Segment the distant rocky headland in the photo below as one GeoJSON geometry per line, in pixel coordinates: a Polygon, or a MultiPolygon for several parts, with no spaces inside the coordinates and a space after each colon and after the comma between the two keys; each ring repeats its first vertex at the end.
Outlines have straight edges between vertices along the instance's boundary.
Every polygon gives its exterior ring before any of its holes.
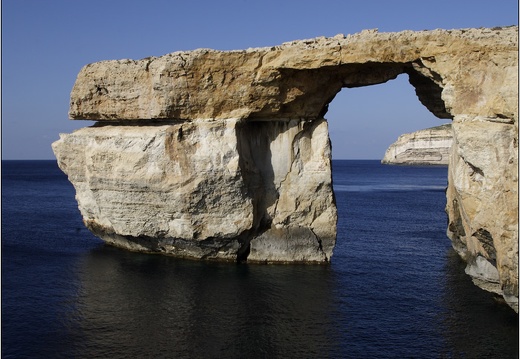
{"type": "Polygon", "coordinates": [[[452,120],[453,142],[449,160],[447,198],[448,234],[454,248],[467,263],[467,272],[479,286],[502,296],[518,312],[518,27],[492,28],[385,33],[370,29],[353,35],[295,41],[278,46],[225,52],[202,49],[137,60],[111,60],[86,65],[79,73],[71,93],[69,117],[76,120],[95,120],[97,124],[61,136],[52,146],[59,165],[75,188],[79,208],[86,226],[107,243],[131,250],[164,254],[187,258],[270,263],[330,262],[335,244],[337,216],[331,177],[331,148],[325,116],[328,105],[342,88],[366,86],[383,83],[405,73],[420,102],[437,117],[452,120]]]}
{"type": "Polygon", "coordinates": [[[384,164],[409,165],[448,165],[450,151],[452,144],[452,133],[451,124],[447,124],[421,130],[411,133],[407,133],[400,136],[397,141],[390,145],[385,154],[381,162],[384,164]]]}

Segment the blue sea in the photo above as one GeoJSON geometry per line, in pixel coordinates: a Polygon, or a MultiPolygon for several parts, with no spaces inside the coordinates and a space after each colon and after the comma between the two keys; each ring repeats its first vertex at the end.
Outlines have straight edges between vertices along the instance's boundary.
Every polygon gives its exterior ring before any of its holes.
{"type": "Polygon", "coordinates": [[[337,244],[330,265],[259,265],[197,262],[156,255],[132,253],[105,245],[83,226],[72,186],[54,161],[2,161],[2,185],[1,340],[2,358],[472,358],[518,358],[518,315],[492,295],[474,286],[464,271],[465,265],[452,249],[446,234],[445,193],[447,171],[445,167],[382,166],[378,161],[333,161],[333,178],[339,218],[337,244]]]}

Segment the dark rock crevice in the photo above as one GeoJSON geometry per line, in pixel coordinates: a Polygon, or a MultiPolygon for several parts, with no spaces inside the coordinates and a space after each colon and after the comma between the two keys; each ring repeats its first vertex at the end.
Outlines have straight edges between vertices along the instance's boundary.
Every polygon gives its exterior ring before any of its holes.
{"type": "Polygon", "coordinates": [[[444,119],[453,119],[453,117],[446,107],[444,100],[442,98],[443,87],[441,86],[442,82],[442,77],[434,72],[426,66],[424,64],[421,60],[418,60],[414,63],[412,63],[405,67],[405,72],[408,74],[410,83],[415,89],[416,94],[420,102],[432,113],[439,118],[444,119]]]}

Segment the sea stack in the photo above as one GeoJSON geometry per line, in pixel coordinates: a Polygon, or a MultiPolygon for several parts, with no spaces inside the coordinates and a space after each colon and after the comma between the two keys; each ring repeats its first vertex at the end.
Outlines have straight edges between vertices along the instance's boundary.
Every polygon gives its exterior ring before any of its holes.
{"type": "Polygon", "coordinates": [[[331,177],[331,152],[325,115],[328,105],[342,88],[366,86],[386,82],[405,72],[421,103],[439,118],[452,120],[453,142],[450,157],[447,195],[448,235],[457,251],[468,264],[467,271],[479,286],[499,294],[518,312],[518,27],[384,33],[369,29],[353,35],[295,41],[278,46],[225,52],[203,49],[135,60],[113,60],[86,65],[80,72],[72,89],[69,114],[71,119],[98,121],[92,126],[62,136],[52,145],[60,166],[75,187],[78,204],[86,226],[106,242],[131,250],[161,253],[189,258],[257,262],[330,262],[335,244],[337,216],[331,177]]]}

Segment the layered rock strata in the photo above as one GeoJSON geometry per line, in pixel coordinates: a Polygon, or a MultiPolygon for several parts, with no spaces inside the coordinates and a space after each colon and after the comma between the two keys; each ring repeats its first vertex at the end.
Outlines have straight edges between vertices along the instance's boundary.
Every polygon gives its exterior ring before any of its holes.
{"type": "Polygon", "coordinates": [[[86,226],[95,234],[108,243],[135,251],[156,252],[189,258],[278,262],[325,262],[330,259],[335,240],[336,209],[331,185],[330,147],[326,120],[307,122],[298,120],[255,122],[228,119],[215,121],[162,121],[155,123],[98,124],[61,137],[53,146],[59,157],[59,164],[76,188],[76,198],[86,226]]]}
{"type": "Polygon", "coordinates": [[[369,30],[353,35],[297,41],[273,47],[224,52],[204,49],[136,60],[103,61],[85,66],[80,72],[72,91],[69,114],[72,119],[97,120],[98,124],[61,137],[53,146],[59,164],[76,188],[78,203],[86,225],[107,242],[134,250],[158,252],[185,257],[274,262],[325,262],[330,260],[336,236],[336,211],[331,184],[330,151],[325,115],[329,103],[343,87],[356,87],[383,83],[405,72],[421,103],[439,118],[453,119],[453,144],[451,148],[447,196],[448,232],[454,247],[468,263],[467,271],[481,287],[501,294],[513,308],[518,309],[518,27],[385,33],[369,30]]]}
{"type": "Polygon", "coordinates": [[[411,165],[448,165],[449,159],[449,155],[452,143],[452,132],[450,123],[410,133],[403,134],[392,144],[387,149],[381,163],[386,164],[411,165]]]}

